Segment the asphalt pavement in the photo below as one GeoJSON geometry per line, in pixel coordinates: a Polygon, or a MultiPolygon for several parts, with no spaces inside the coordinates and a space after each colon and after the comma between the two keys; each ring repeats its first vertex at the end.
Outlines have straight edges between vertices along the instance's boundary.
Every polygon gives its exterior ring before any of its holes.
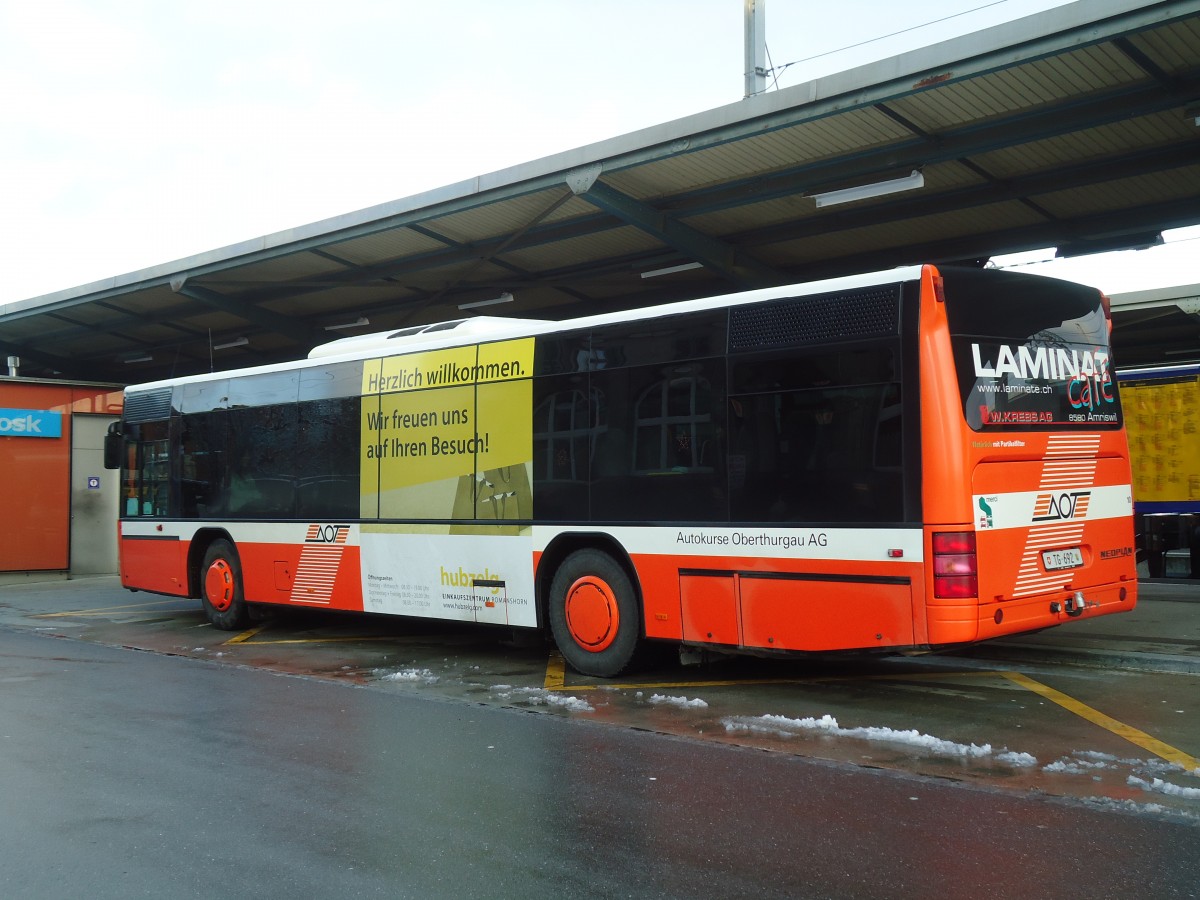
{"type": "MultiPolygon", "coordinates": [[[[1004,659],[1065,662],[1075,665],[1115,668],[1147,668],[1152,671],[1200,674],[1200,582],[1171,578],[1155,578],[1138,582],[1138,604],[1132,612],[1076,620],[1050,629],[977,644],[958,653],[983,658],[1002,653],[1004,659]]],[[[0,623],[28,627],[29,617],[76,611],[84,597],[79,591],[80,583],[115,584],[115,576],[96,576],[68,581],[0,581],[0,623]]],[[[132,602],[162,599],[153,594],[127,593],[132,602]]]]}
{"type": "Polygon", "coordinates": [[[514,708],[432,702],[418,695],[346,688],[332,682],[124,649],[0,627],[0,765],[0,895],[15,898],[293,898],[298,896],[409,898],[746,898],[986,897],[990,900],[1057,898],[1195,898],[1200,831],[1190,822],[1058,800],[1040,794],[976,788],[953,779],[915,777],[625,728],[590,719],[527,714],[514,708]]]}
{"type": "Polygon", "coordinates": [[[955,781],[1140,809],[1156,808],[1198,822],[1195,751],[1200,742],[1194,715],[1195,675],[1200,674],[1200,581],[1141,581],[1137,608],[938,654],[850,660],[717,660],[703,666],[662,665],[612,683],[574,676],[539,645],[517,645],[477,629],[356,616],[283,614],[238,635],[212,630],[195,600],[124,591],[115,575],[72,580],[0,584],[0,635],[24,633],[213,663],[235,672],[261,671],[438,700],[456,700],[463,710],[480,706],[513,708],[713,743],[723,743],[955,781]],[[977,761],[914,747],[911,742],[861,737],[861,733],[913,734],[961,747],[980,745],[998,749],[977,761]],[[836,738],[810,730],[730,732],[729,723],[766,718],[803,722],[827,718],[840,728],[836,738]],[[996,756],[1011,751],[1029,762],[1011,766],[996,756]],[[1100,770],[1093,765],[1098,757],[1113,761],[1100,770]]]}
{"type": "Polygon", "coordinates": [[[975,646],[968,651],[971,655],[986,658],[997,656],[1019,660],[1024,657],[1041,661],[1110,668],[1133,668],[1164,672],[1200,674],[1200,581],[1155,579],[1139,581],[1137,607],[1129,613],[1082,619],[1036,633],[1018,635],[975,646]]]}
{"type": "MultiPolygon", "coordinates": [[[[1138,604],[1132,612],[1076,620],[1040,632],[1023,634],[975,645],[954,654],[989,659],[1029,660],[1111,668],[1129,668],[1163,672],[1200,674],[1200,581],[1177,579],[1150,579],[1138,581],[1138,604]]],[[[28,629],[31,616],[63,615],[79,609],[82,599],[79,581],[108,585],[116,583],[115,577],[102,576],[74,581],[0,581],[0,623],[28,629]]],[[[141,593],[128,593],[130,606],[161,601],[165,604],[194,602],[141,593]]]]}

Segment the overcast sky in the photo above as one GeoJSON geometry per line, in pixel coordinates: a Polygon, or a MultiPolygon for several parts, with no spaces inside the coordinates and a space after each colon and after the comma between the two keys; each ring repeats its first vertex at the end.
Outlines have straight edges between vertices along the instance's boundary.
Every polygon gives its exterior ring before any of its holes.
{"type": "MultiPolygon", "coordinates": [[[[743,0],[244,0],[0,0],[0,245],[5,257],[0,303],[47,294],[403,197],[740,100],[743,92],[743,0]]],[[[950,0],[906,5],[890,0],[767,0],[766,32],[771,64],[784,68],[777,84],[782,88],[1057,5],[1057,0],[950,0]]],[[[1167,248],[1073,262],[1064,275],[1116,292],[1200,281],[1183,259],[1200,249],[1200,229],[1188,229],[1167,248]]]]}

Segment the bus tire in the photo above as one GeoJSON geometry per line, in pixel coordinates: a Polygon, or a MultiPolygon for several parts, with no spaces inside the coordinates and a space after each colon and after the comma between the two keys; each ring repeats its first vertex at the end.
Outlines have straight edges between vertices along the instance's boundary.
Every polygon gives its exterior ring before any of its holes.
{"type": "Polygon", "coordinates": [[[205,554],[200,574],[200,594],[204,610],[209,621],[214,627],[228,631],[244,630],[249,624],[249,608],[244,598],[240,562],[236,549],[228,540],[218,539],[209,546],[205,554]]]}
{"type": "Polygon", "coordinates": [[[566,558],[556,571],[550,589],[548,617],[555,642],[566,663],[581,674],[599,677],[615,677],[628,669],[636,658],[641,640],[640,610],[635,591],[627,573],[612,557],[601,551],[589,548],[575,551],[566,558]]]}

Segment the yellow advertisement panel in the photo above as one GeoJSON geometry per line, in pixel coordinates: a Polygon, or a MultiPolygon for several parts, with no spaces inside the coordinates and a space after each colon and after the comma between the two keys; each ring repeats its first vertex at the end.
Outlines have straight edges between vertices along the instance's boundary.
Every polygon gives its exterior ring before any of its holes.
{"type": "Polygon", "coordinates": [[[1134,477],[1134,499],[1141,502],[1179,502],[1200,500],[1200,413],[1197,406],[1199,379],[1193,378],[1187,380],[1122,384],[1121,394],[1134,477]]]}
{"type": "Polygon", "coordinates": [[[389,394],[381,396],[378,431],[380,439],[366,451],[376,453],[380,460],[379,488],[384,492],[407,486],[439,480],[473,472],[477,444],[474,423],[475,387],[469,386],[389,394]]]}
{"type": "Polygon", "coordinates": [[[532,518],[532,430],[531,426],[532,384],[530,378],[516,381],[480,385],[478,389],[477,415],[480,431],[489,437],[477,457],[474,491],[474,518],[486,521],[509,521],[532,518]]]}
{"type": "Polygon", "coordinates": [[[531,516],[532,418],[532,386],[533,338],[423,352],[369,361],[364,365],[363,388],[361,510],[365,517],[510,521],[531,516]]]}
{"type": "MultiPolygon", "coordinates": [[[[376,427],[380,407],[378,395],[363,395],[361,403],[360,443],[361,450],[360,471],[360,516],[367,518],[374,518],[378,516],[379,460],[383,450],[383,442],[376,427]]],[[[368,361],[367,368],[373,366],[378,370],[378,361],[368,361]]]]}

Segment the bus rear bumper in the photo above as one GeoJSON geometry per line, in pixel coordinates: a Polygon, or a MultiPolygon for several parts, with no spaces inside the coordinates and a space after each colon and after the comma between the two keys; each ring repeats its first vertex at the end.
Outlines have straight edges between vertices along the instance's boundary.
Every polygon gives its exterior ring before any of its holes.
{"type": "Polygon", "coordinates": [[[1034,631],[1106,615],[1130,611],[1135,608],[1137,601],[1137,582],[1132,579],[1078,588],[1064,588],[1020,599],[981,602],[973,600],[939,601],[927,605],[929,647],[944,648],[1034,631]]]}
{"type": "Polygon", "coordinates": [[[978,641],[1041,629],[1111,614],[1131,611],[1137,604],[1137,581],[1124,581],[1071,590],[1064,589],[1023,599],[980,604],[978,608],[978,641]]]}

